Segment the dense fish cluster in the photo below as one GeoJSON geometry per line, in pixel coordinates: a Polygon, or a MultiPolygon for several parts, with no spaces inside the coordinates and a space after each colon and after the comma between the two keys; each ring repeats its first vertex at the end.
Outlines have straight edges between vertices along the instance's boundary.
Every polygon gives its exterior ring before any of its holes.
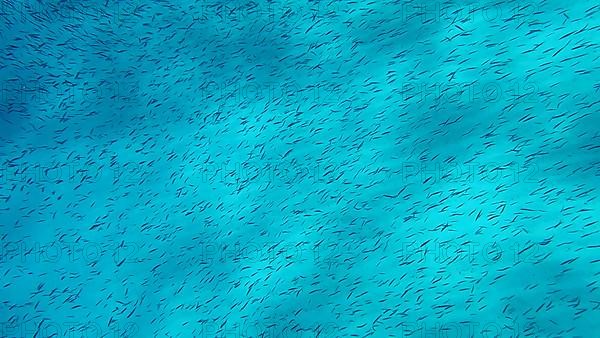
{"type": "Polygon", "coordinates": [[[0,106],[0,337],[600,337],[600,314],[600,4],[596,1],[370,1],[314,0],[150,1],[2,0],[1,5],[0,106]]]}

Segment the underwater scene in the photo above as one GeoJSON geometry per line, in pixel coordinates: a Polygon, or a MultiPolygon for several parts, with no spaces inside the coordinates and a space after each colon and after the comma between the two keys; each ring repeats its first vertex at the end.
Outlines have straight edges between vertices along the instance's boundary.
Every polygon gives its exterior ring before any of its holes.
{"type": "Polygon", "coordinates": [[[402,337],[425,338],[528,337],[600,337],[600,3],[596,1],[260,0],[102,0],[0,0],[0,68],[0,337],[253,337],[402,337]]]}

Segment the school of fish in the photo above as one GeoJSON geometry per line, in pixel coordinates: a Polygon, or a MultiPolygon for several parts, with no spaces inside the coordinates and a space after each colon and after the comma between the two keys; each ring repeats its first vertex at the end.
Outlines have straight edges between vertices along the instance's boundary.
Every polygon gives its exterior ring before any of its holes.
{"type": "Polygon", "coordinates": [[[164,1],[3,0],[0,5],[0,91],[0,337],[467,337],[600,337],[600,3],[591,0],[491,1],[210,0],[164,1]]]}

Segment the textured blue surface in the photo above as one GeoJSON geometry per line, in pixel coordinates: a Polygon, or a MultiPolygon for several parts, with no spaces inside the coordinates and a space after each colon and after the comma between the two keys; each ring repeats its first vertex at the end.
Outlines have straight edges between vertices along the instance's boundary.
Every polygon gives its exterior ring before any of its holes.
{"type": "Polygon", "coordinates": [[[1,337],[600,337],[600,248],[598,190],[600,182],[600,6],[596,1],[486,2],[330,1],[247,2],[157,1],[41,1],[2,1],[0,136],[1,337]]]}

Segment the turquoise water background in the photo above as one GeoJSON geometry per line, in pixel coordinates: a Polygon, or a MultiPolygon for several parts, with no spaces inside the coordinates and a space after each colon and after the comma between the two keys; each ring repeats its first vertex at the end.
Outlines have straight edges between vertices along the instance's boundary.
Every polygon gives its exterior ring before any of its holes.
{"type": "Polygon", "coordinates": [[[482,1],[478,2],[354,1],[23,1],[1,2],[0,195],[0,307],[1,337],[600,337],[600,236],[598,190],[600,183],[600,4],[593,1],[482,1]]]}

